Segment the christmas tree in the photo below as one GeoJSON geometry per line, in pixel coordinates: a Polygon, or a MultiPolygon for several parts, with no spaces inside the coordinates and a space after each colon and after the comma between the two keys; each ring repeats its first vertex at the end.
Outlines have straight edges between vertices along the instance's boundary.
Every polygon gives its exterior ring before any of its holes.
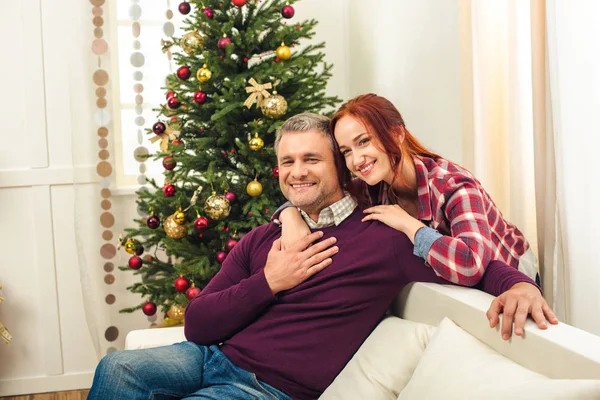
{"type": "Polygon", "coordinates": [[[338,104],[339,98],[324,95],[332,66],[324,62],[323,43],[302,46],[301,40],[312,38],[317,21],[313,19],[297,24],[285,23],[296,14],[291,1],[269,0],[206,0],[180,3],[178,10],[185,15],[182,37],[160,41],[164,51],[177,51],[174,55],[177,71],[166,78],[166,103],[158,111],[158,120],[148,132],[161,147],[152,157],[163,160],[165,184],[161,187],[153,180],[137,192],[139,208],[149,215],[136,221],[137,229],[127,229],[122,243],[131,257],[122,270],[133,270],[142,280],[128,288],[132,292],[142,294],[143,303],[121,311],[132,312],[141,308],[146,315],[153,315],[159,306],[168,316],[167,323],[181,322],[186,304],[201,291],[218,270],[229,252],[246,232],[269,221],[273,212],[284,200],[279,189],[277,163],[273,145],[276,130],[286,118],[304,111],[321,112],[338,104]]]}

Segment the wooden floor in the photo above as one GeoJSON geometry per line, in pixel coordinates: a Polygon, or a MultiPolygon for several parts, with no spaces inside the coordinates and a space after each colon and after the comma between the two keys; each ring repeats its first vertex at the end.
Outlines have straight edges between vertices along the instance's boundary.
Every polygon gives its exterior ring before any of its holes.
{"type": "Polygon", "coordinates": [[[59,392],[49,393],[44,393],[29,395],[24,395],[9,397],[0,397],[0,399],[5,400],[85,400],[90,390],[78,390],[76,391],[59,392]]]}

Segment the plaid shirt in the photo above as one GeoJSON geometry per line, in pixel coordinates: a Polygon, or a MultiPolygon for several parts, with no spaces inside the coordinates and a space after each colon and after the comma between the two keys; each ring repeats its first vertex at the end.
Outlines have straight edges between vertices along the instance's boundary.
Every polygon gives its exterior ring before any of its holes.
{"type": "Polygon", "coordinates": [[[321,210],[319,214],[317,222],[313,221],[311,217],[301,209],[299,209],[300,213],[306,222],[310,229],[317,229],[334,225],[337,226],[352,214],[357,205],[356,201],[354,199],[349,193],[345,193],[345,196],[340,200],[321,210]]]}
{"type": "MultiPolygon", "coordinates": [[[[443,235],[433,243],[426,258],[426,263],[433,268],[437,275],[451,282],[461,285],[472,286],[481,279],[490,260],[499,260],[517,269],[520,257],[530,246],[521,232],[513,225],[504,219],[496,205],[477,179],[467,170],[444,159],[434,159],[416,156],[414,160],[417,179],[418,201],[418,219],[426,225],[438,231],[443,235]]],[[[390,204],[387,194],[387,184],[383,183],[369,191],[372,199],[377,198],[377,204],[390,204]]]]}

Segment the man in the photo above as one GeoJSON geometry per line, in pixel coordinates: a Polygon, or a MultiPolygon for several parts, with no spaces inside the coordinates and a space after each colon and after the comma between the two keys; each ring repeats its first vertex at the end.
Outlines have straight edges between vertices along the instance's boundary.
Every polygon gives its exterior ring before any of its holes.
{"type": "MultiPolygon", "coordinates": [[[[339,184],[331,139],[327,135],[328,119],[317,115],[305,113],[288,119],[279,130],[275,145],[278,157],[280,187],[286,197],[301,208],[304,216],[320,225],[320,229],[290,248],[281,248],[280,229],[276,224],[263,225],[248,233],[228,256],[221,269],[199,296],[188,305],[185,318],[186,342],[162,348],[112,353],[103,359],[97,369],[89,399],[111,398],[146,399],[194,398],[217,399],[315,399],[330,384],[382,318],[399,290],[410,281],[446,283],[412,254],[412,245],[405,235],[378,222],[361,222],[362,214],[351,197],[343,192],[339,184]]],[[[517,321],[521,329],[530,310],[541,324],[546,305],[534,283],[523,274],[502,263],[491,263],[482,281],[482,288],[496,296],[504,292],[488,313],[492,326],[505,302],[505,312],[517,310],[517,321]]],[[[546,309],[548,319],[556,318],[546,309]]]]}

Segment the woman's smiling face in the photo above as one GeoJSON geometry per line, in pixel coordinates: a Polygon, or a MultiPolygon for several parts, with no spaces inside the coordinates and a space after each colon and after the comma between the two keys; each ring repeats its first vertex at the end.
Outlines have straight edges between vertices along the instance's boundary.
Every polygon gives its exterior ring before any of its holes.
{"type": "Polygon", "coordinates": [[[347,168],[355,175],[370,185],[375,185],[383,180],[390,184],[393,180],[394,174],[392,170],[388,155],[381,149],[381,145],[373,135],[369,133],[366,127],[357,119],[349,115],[345,115],[336,122],[335,126],[334,135],[346,164],[347,168]]]}

